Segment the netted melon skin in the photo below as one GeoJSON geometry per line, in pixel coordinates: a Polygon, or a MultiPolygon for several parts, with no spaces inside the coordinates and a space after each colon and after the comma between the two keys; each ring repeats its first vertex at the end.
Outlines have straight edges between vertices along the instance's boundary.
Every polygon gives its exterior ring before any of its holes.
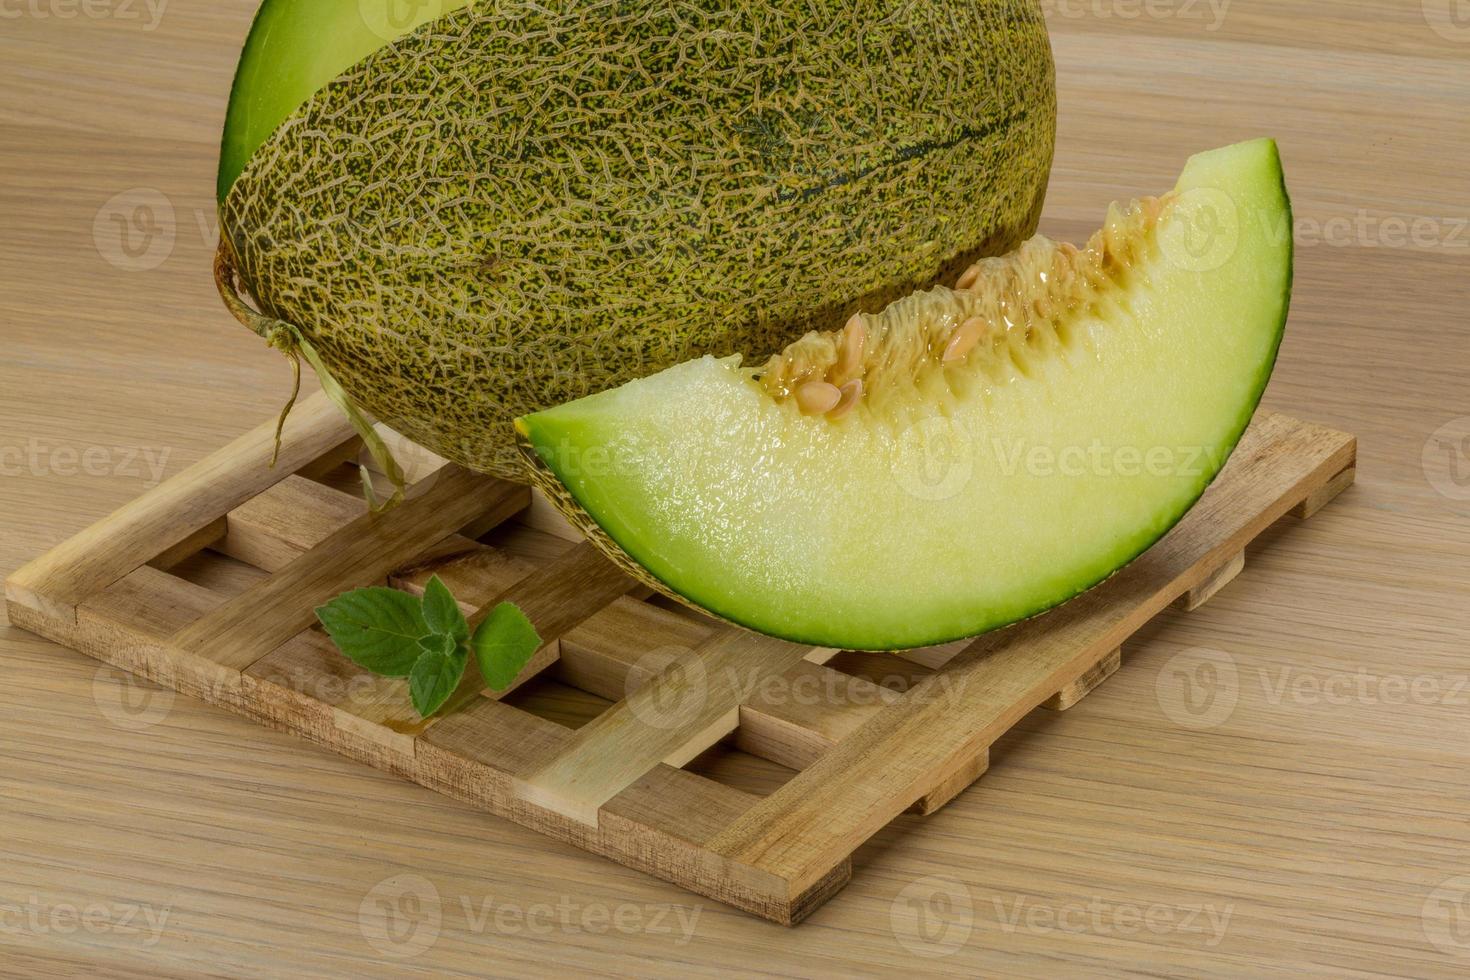
{"type": "Polygon", "coordinates": [[[257,151],[221,206],[222,232],[247,287],[265,313],[297,326],[351,397],[381,420],[449,459],[480,471],[524,480],[510,419],[602,390],[705,353],[765,356],[811,329],[826,329],[940,279],[950,280],[979,256],[1009,252],[1034,232],[1051,164],[1055,121],[1053,66],[1044,23],[1035,0],[952,0],[842,3],[826,0],[750,5],[701,0],[675,5],[626,2],[474,5],[440,19],[374,54],[313,97],[257,151]]]}

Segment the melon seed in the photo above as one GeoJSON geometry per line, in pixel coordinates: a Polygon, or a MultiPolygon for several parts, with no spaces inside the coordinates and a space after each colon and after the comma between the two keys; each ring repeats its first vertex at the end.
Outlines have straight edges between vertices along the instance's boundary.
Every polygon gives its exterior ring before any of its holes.
{"type": "Polygon", "coordinates": [[[941,359],[946,363],[961,360],[967,356],[979,341],[987,325],[985,319],[975,317],[965,321],[954,331],[941,359]]]}
{"type": "Polygon", "coordinates": [[[796,402],[803,415],[823,415],[837,407],[843,393],[838,387],[824,381],[810,381],[797,388],[795,394],[796,402]]]}
{"type": "Polygon", "coordinates": [[[841,386],[856,377],[860,371],[867,338],[867,333],[860,314],[855,314],[846,324],[840,342],[838,359],[830,377],[831,383],[841,386]]]}
{"type": "Polygon", "coordinates": [[[862,398],[863,390],[863,383],[861,379],[855,379],[843,385],[840,390],[840,399],[835,407],[826,414],[829,419],[835,421],[844,417],[851,412],[862,398]]]}

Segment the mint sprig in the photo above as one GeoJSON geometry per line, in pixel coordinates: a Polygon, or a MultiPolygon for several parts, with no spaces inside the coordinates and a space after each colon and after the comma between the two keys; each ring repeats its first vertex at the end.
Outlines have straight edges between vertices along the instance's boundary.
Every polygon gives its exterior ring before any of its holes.
{"type": "Polygon", "coordinates": [[[543,643],[524,613],[512,603],[500,603],[471,635],[468,621],[447,586],[436,574],[427,583],[422,600],[396,589],[376,587],[346,592],[315,611],[318,618],[338,649],[353,662],[380,676],[408,679],[411,699],[421,717],[427,718],[440,710],[461,684],[472,650],[485,684],[493,690],[504,690],[511,684],[543,643]]]}

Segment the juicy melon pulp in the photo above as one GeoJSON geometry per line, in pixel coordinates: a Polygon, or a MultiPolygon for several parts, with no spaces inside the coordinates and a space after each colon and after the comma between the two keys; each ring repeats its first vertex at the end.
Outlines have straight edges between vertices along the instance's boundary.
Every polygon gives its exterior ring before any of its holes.
{"type": "Polygon", "coordinates": [[[1273,367],[1287,312],[1293,270],[1290,209],[1275,143],[1257,140],[1191,158],[1172,194],[1109,213],[1107,225],[1081,250],[1037,239],[1006,258],[985,260],[959,281],[968,289],[937,288],[897,302],[879,315],[858,317],[842,331],[809,335],[758,369],[710,356],[517,421],[525,453],[553,498],[612,555],[656,587],[741,626],[815,646],[870,650],[914,648],[967,637],[1029,617],[1088,589],[1144,550],[1177,523],[1218,473],[1252,416],[1273,367]]]}

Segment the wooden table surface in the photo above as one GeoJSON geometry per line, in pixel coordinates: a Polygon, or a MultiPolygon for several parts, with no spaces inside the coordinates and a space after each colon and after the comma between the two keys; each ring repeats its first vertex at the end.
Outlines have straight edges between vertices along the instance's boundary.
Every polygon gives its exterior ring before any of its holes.
{"type": "MultiPolygon", "coordinates": [[[[206,706],[126,679],[77,654],[0,625],[0,974],[308,975],[581,973],[690,976],[726,970],[777,975],[932,973],[973,975],[1326,973],[1465,976],[1470,970],[1470,241],[1470,24],[1456,0],[1048,0],[1062,104],[1057,163],[1043,230],[1057,237],[1085,234],[1111,198],[1166,189],[1189,152],[1261,134],[1279,138],[1297,207],[1298,275],[1291,325],[1266,405],[1354,432],[1361,438],[1359,483],[1311,523],[1282,523],[1250,551],[1246,573],[1200,613],[1164,615],[1128,647],[1124,669],[1073,712],[1031,716],[995,748],[991,773],[934,818],[903,818],[859,852],[852,884],[795,931],[770,925],[206,706]],[[393,958],[365,923],[406,873],[421,894],[397,903],[409,940],[433,940],[415,957],[393,958]]],[[[279,409],[289,381],[285,362],[227,317],[210,282],[214,164],[225,96],[253,0],[19,0],[0,4],[0,566],[6,573],[279,409]],[[120,221],[152,213],[124,242],[120,221]]]]}

